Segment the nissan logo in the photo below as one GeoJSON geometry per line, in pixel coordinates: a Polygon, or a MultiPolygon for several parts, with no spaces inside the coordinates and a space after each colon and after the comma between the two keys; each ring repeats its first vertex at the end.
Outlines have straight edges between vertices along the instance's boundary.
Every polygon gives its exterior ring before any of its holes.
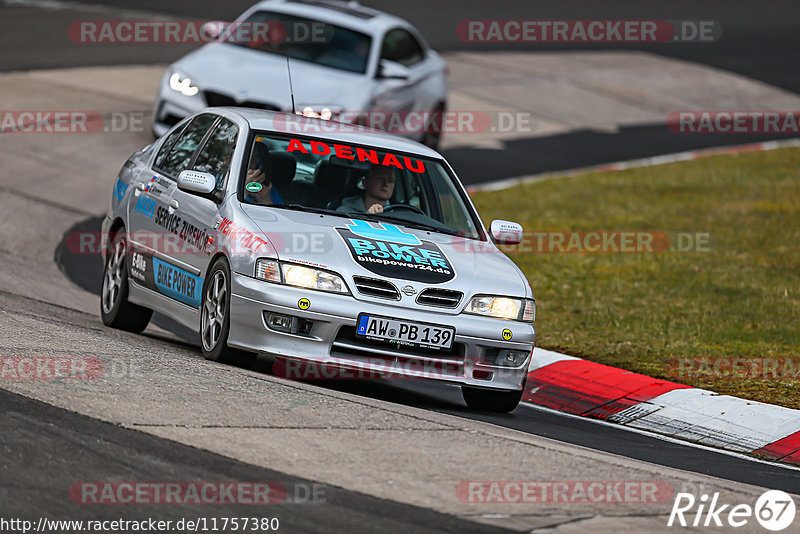
{"type": "Polygon", "coordinates": [[[416,294],[418,292],[410,285],[405,285],[407,286],[402,287],[401,291],[407,296],[411,296],[416,294]]]}

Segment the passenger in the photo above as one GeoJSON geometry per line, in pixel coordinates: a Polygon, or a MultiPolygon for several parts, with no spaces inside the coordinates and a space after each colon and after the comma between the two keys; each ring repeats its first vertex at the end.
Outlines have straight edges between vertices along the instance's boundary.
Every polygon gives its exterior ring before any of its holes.
{"type": "Polygon", "coordinates": [[[390,167],[379,165],[374,165],[370,169],[367,175],[362,179],[361,184],[364,190],[364,194],[347,197],[343,199],[336,211],[351,213],[382,213],[393,194],[395,185],[395,177],[394,170],[390,167]]]}
{"type": "Polygon", "coordinates": [[[255,154],[251,158],[245,181],[246,187],[244,198],[246,202],[264,205],[283,205],[284,202],[277,188],[273,187],[271,181],[263,170],[264,166],[259,164],[255,154]],[[251,190],[247,186],[257,189],[249,184],[259,184],[261,187],[257,190],[251,190]]]}

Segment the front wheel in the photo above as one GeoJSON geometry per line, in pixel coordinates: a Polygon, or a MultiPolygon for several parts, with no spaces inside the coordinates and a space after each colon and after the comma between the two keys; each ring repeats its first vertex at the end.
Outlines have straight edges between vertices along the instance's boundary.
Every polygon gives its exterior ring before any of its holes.
{"type": "Polygon", "coordinates": [[[232,363],[238,365],[244,365],[251,362],[255,358],[253,354],[228,347],[227,342],[230,329],[230,288],[231,274],[227,261],[221,258],[213,264],[204,286],[201,313],[200,337],[203,356],[207,359],[224,363],[232,363]]]}
{"type": "Polygon", "coordinates": [[[107,326],[135,333],[140,333],[147,327],[152,315],[152,310],[132,303],[128,301],[129,284],[126,265],[126,259],[128,252],[128,247],[124,232],[122,229],[114,237],[112,251],[108,256],[104,268],[101,295],[101,315],[103,323],[107,326]]]}
{"type": "Polygon", "coordinates": [[[470,386],[461,386],[462,391],[462,395],[468,407],[475,410],[505,413],[513,411],[518,405],[521,399],[524,388],[524,387],[517,391],[500,391],[469,387],[470,386]]]}

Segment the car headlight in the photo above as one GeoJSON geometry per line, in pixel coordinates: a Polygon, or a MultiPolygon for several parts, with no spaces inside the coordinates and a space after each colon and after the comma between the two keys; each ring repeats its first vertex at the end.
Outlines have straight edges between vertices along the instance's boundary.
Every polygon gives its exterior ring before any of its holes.
{"type": "Polygon", "coordinates": [[[195,96],[199,91],[199,87],[192,85],[192,79],[189,77],[179,72],[173,72],[169,79],[169,84],[170,88],[186,96],[195,96]]]}
{"type": "Polygon", "coordinates": [[[528,299],[482,295],[473,297],[469,302],[464,310],[465,313],[481,315],[510,320],[517,320],[527,322],[533,322],[535,319],[535,303],[532,299],[528,299]]]}
{"type": "Polygon", "coordinates": [[[319,118],[326,120],[337,119],[344,109],[340,106],[334,105],[298,105],[295,112],[296,114],[311,118],[319,118]]]}
{"type": "Polygon", "coordinates": [[[279,262],[275,260],[259,259],[256,261],[255,272],[256,279],[257,278],[272,282],[281,283],[281,274],[279,262]]]}
{"type": "Polygon", "coordinates": [[[255,270],[255,277],[266,281],[315,290],[346,294],[350,293],[343,280],[338,274],[296,264],[284,263],[274,260],[261,258],[256,261],[255,270]]]}
{"type": "Polygon", "coordinates": [[[281,264],[285,284],[293,286],[323,291],[338,293],[347,293],[349,292],[342,279],[339,275],[333,273],[312,268],[294,264],[281,264]]]}

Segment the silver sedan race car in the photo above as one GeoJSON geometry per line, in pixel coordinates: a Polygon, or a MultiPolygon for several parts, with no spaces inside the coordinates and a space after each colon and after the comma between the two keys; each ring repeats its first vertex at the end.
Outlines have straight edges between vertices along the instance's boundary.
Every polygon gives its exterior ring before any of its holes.
{"type": "Polygon", "coordinates": [[[109,211],[102,224],[105,238],[101,313],[104,324],[138,333],[146,327],[154,309],[197,332],[205,358],[227,362],[262,352],[287,365],[321,366],[342,371],[341,376],[382,376],[429,379],[460,385],[467,405],[478,410],[511,411],[519,404],[534,343],[535,302],[530,284],[517,266],[495,245],[519,243],[523,228],[512,222],[495,220],[487,232],[453,170],[439,153],[411,140],[349,124],[246,108],[211,108],[184,119],[159,140],[128,158],[114,183],[109,211]]]}

